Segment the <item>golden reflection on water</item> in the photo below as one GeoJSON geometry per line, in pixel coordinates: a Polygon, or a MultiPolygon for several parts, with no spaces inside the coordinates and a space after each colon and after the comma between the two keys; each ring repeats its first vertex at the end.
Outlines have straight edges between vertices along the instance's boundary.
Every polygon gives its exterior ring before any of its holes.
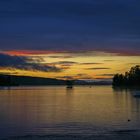
{"type": "Polygon", "coordinates": [[[89,124],[101,127],[108,127],[112,128],[117,127],[140,127],[140,99],[133,98],[132,91],[126,90],[113,90],[111,86],[97,86],[90,88],[88,86],[82,87],[74,87],[74,89],[67,89],[64,87],[50,87],[36,87],[14,88],[10,90],[0,90],[0,124],[1,124],[0,128],[6,126],[10,127],[14,127],[26,129],[36,129],[40,132],[44,125],[47,131],[47,125],[63,124],[68,123],[82,123],[89,124]],[[128,119],[132,121],[128,123],[128,119]]]}
{"type": "Polygon", "coordinates": [[[73,89],[67,89],[63,86],[50,86],[48,87],[16,87],[9,90],[0,90],[0,138],[10,136],[37,134],[48,134],[52,135],[57,134],[68,134],[93,135],[93,133],[97,134],[102,135],[104,131],[111,132],[114,130],[119,130],[123,129],[128,130],[140,129],[140,98],[134,98],[132,94],[133,90],[114,89],[110,86],[95,86],[91,87],[85,86],[74,87],[73,89]]]}

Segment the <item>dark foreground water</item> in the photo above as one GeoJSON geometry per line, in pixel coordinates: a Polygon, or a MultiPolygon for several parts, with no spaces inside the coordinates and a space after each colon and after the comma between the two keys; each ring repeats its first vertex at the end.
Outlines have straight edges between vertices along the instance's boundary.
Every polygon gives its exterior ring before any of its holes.
{"type": "Polygon", "coordinates": [[[67,89],[64,87],[55,87],[48,87],[15,87],[9,90],[0,90],[0,139],[9,140],[25,140],[23,139],[32,140],[85,140],[129,140],[133,139],[140,140],[140,98],[134,98],[132,94],[133,90],[113,90],[111,86],[96,86],[91,88],[89,87],[74,87],[74,89],[67,89]]]}

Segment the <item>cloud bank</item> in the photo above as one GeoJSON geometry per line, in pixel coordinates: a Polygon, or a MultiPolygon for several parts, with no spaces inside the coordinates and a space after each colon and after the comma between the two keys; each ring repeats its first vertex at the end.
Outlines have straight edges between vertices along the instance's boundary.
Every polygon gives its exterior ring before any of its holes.
{"type": "Polygon", "coordinates": [[[24,70],[33,71],[48,72],[60,72],[63,70],[54,66],[49,66],[45,64],[35,63],[31,63],[27,61],[29,60],[28,57],[17,56],[13,56],[2,54],[0,54],[0,68],[16,69],[24,70]]]}

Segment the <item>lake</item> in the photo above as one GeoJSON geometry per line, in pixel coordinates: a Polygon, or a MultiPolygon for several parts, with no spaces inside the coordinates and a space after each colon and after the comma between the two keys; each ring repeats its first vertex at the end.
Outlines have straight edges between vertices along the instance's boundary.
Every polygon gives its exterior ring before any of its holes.
{"type": "Polygon", "coordinates": [[[76,86],[72,89],[68,89],[64,86],[49,86],[43,87],[13,87],[8,90],[0,90],[0,139],[7,140],[15,140],[19,139],[22,140],[26,139],[41,140],[90,140],[123,140],[140,139],[140,98],[133,97],[132,90],[113,89],[111,86],[95,86],[91,87],[87,86],[76,86]]]}

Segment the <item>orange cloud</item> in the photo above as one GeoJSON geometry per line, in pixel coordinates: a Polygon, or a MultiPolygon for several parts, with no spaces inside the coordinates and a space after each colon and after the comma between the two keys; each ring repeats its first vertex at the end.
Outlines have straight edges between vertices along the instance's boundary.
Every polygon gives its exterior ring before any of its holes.
{"type": "Polygon", "coordinates": [[[13,56],[22,56],[35,55],[48,54],[52,54],[65,53],[63,51],[59,52],[61,51],[54,51],[40,50],[42,51],[38,50],[11,50],[9,51],[0,51],[0,53],[1,53],[13,56]]]}

